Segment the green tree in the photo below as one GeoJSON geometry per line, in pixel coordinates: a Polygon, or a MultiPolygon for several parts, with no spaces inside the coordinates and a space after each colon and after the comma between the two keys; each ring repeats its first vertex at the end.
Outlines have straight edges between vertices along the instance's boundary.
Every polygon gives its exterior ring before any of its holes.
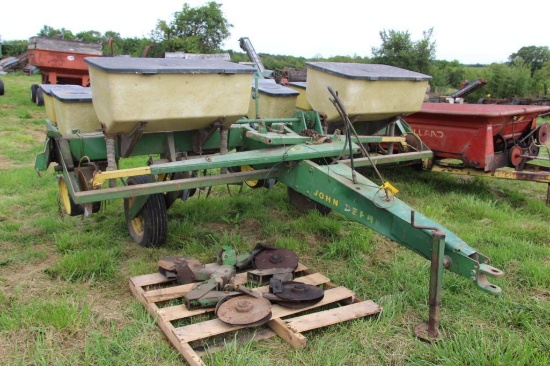
{"type": "Polygon", "coordinates": [[[456,60],[453,61],[437,60],[433,62],[430,74],[432,77],[431,85],[434,87],[432,91],[436,92],[436,88],[446,90],[454,89],[457,90],[462,82],[467,78],[465,67],[456,60]]]}
{"type": "Polygon", "coordinates": [[[411,39],[411,34],[407,31],[404,32],[392,30],[388,31],[384,30],[379,33],[383,44],[379,48],[373,47],[372,50],[373,57],[371,61],[375,63],[379,63],[399,67],[426,74],[430,73],[435,58],[436,46],[436,42],[431,40],[433,32],[433,27],[428,30],[423,32],[423,38],[416,42],[411,39]]]}
{"type": "MultiPolygon", "coordinates": [[[[140,57],[144,56],[144,52],[148,51],[150,46],[154,43],[151,39],[145,38],[122,38],[118,32],[110,31],[106,31],[103,37],[103,53],[106,55],[126,55],[134,57],[140,57]]],[[[159,57],[163,57],[162,53],[159,57]]]]}
{"type": "Polygon", "coordinates": [[[531,87],[530,67],[521,59],[516,59],[513,66],[512,66],[501,63],[495,63],[481,69],[481,77],[488,80],[488,84],[484,88],[484,93],[492,95],[490,97],[499,98],[525,97],[530,95],[531,87]]]}
{"type": "Polygon", "coordinates": [[[533,94],[537,96],[544,95],[549,95],[550,79],[550,61],[546,61],[539,70],[536,71],[533,77],[533,94]]]}
{"type": "Polygon", "coordinates": [[[509,56],[509,62],[513,65],[515,60],[519,58],[523,59],[527,65],[529,65],[531,72],[531,77],[533,77],[536,71],[541,69],[544,63],[550,60],[550,51],[548,47],[526,46],[509,56]]]}
{"type": "Polygon", "coordinates": [[[12,57],[18,56],[22,54],[27,51],[28,47],[28,40],[15,40],[13,41],[3,41],[1,45],[2,49],[1,55],[2,53],[3,57],[13,56],[12,57]]]}
{"type": "Polygon", "coordinates": [[[185,2],[182,11],[174,13],[174,19],[169,23],[162,20],[158,22],[156,28],[152,33],[153,39],[157,41],[163,45],[166,52],[170,52],[179,51],[191,53],[214,53],[219,51],[222,43],[226,39],[231,35],[229,30],[232,26],[225,18],[221,9],[222,5],[212,1],[202,6],[194,8],[192,8],[185,2]]]}
{"type": "Polygon", "coordinates": [[[101,32],[91,30],[89,31],[81,32],[77,33],[75,37],[79,40],[81,41],[88,42],[99,43],[104,41],[104,38],[101,32]]]}
{"type": "Polygon", "coordinates": [[[74,35],[71,31],[64,28],[58,29],[56,29],[50,26],[46,25],[44,25],[42,29],[38,32],[37,36],[44,37],[50,37],[48,38],[56,37],[60,37],[63,39],[72,40],[76,39],[74,35]]]}

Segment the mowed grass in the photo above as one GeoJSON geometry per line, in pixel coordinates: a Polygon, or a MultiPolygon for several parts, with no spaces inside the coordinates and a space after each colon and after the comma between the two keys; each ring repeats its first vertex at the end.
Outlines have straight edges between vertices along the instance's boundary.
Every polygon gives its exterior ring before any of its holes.
{"type": "Polygon", "coordinates": [[[169,211],[169,232],[167,245],[158,249],[142,248],[131,242],[126,230],[122,200],[109,201],[100,212],[87,218],[60,215],[54,167],[39,178],[33,168],[35,155],[42,150],[44,139],[44,110],[30,102],[30,84],[39,82],[38,76],[4,75],[6,94],[0,97],[0,365],[180,365],[185,363],[147,312],[128,290],[129,277],[156,272],[158,259],[168,255],[184,255],[212,263],[223,244],[248,252],[259,242],[292,249],[306,266],[355,291],[360,298],[373,300],[383,307],[382,314],[307,332],[308,348],[296,350],[277,337],[238,345],[228,337],[225,350],[203,357],[207,365],[550,365],[550,207],[545,205],[547,184],[454,176],[405,168],[382,169],[382,175],[400,190],[399,197],[420,212],[440,223],[492,260],[495,266],[505,271],[505,277],[493,281],[504,290],[497,298],[479,291],[470,280],[445,272],[440,327],[443,337],[430,345],[413,337],[415,327],[428,318],[429,262],[379,234],[333,212],[327,216],[299,213],[289,204],[285,187],[278,183],[272,190],[231,187],[214,187],[208,199],[204,190],[185,202],[178,201],[169,211]]]}

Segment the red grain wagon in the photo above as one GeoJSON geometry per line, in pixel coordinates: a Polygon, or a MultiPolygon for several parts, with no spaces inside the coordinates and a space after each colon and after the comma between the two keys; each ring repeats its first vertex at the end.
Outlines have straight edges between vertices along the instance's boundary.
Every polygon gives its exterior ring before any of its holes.
{"type": "MultiPolygon", "coordinates": [[[[102,45],[99,43],[94,43],[42,37],[33,37],[29,39],[28,51],[29,63],[36,67],[40,70],[42,77],[42,84],[69,84],[74,85],[89,86],[90,82],[88,70],[88,66],[84,61],[85,57],[102,55],[102,45]]],[[[39,105],[43,104],[38,85],[34,84],[31,88],[31,100],[39,105]]]]}

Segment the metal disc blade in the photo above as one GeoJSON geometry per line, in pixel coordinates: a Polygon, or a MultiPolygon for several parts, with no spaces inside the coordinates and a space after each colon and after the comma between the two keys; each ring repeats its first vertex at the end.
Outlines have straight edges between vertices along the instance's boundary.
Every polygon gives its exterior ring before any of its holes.
{"type": "Polygon", "coordinates": [[[283,301],[277,302],[277,304],[286,308],[294,309],[296,310],[306,308],[315,304],[322,300],[322,296],[321,298],[315,300],[309,301],[302,301],[298,302],[290,301],[283,301]]]}
{"type": "Polygon", "coordinates": [[[262,298],[257,298],[246,295],[244,296],[238,296],[224,301],[217,307],[216,314],[223,322],[233,325],[251,325],[261,321],[266,321],[265,318],[271,314],[271,304],[269,300],[262,298]]]}
{"type": "Polygon", "coordinates": [[[262,325],[266,323],[270,320],[271,320],[272,315],[271,310],[268,315],[267,315],[262,319],[253,323],[251,323],[244,325],[240,325],[248,328],[255,327],[262,325]]]}
{"type": "Polygon", "coordinates": [[[267,249],[263,250],[253,257],[253,261],[254,267],[261,270],[277,268],[289,268],[296,269],[298,266],[298,256],[291,250],[282,248],[280,249],[267,249]]]}
{"type": "Polygon", "coordinates": [[[283,291],[276,294],[279,297],[285,300],[293,302],[315,301],[316,300],[318,301],[324,297],[324,293],[323,289],[317,286],[302,283],[293,281],[283,282],[283,291]]]}

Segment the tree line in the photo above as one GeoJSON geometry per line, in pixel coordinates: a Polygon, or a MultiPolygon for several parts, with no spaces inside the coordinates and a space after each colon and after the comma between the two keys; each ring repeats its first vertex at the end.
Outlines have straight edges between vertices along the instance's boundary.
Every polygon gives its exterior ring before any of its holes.
{"type": "MultiPolygon", "coordinates": [[[[448,95],[457,90],[465,80],[487,79],[489,83],[467,97],[467,101],[474,101],[487,96],[495,98],[521,97],[526,98],[547,97],[550,80],[550,49],[546,46],[525,46],[509,56],[508,62],[485,65],[464,65],[456,61],[436,60],[436,47],[432,28],[425,31],[421,40],[413,40],[408,31],[383,30],[379,32],[381,45],[371,49],[373,57],[349,56],[337,56],[329,58],[309,58],[259,53],[265,68],[276,71],[286,68],[304,68],[307,61],[355,62],[362,63],[379,63],[403,68],[433,76],[430,82],[432,92],[436,95],[448,95]]],[[[204,5],[193,8],[184,3],[181,11],[175,12],[172,20],[159,20],[148,38],[122,38],[118,32],[110,31],[103,33],[92,30],[74,34],[65,28],[56,29],[45,24],[36,35],[43,37],[60,37],[64,39],[98,43],[102,43],[104,55],[127,55],[135,57],[164,57],[166,52],[207,53],[228,52],[233,62],[250,62],[246,53],[222,50],[221,45],[229,37],[232,26],[223,14],[222,5],[212,1],[204,5]]],[[[6,56],[18,56],[27,50],[28,40],[3,42],[2,47],[2,54],[6,56]]]]}

